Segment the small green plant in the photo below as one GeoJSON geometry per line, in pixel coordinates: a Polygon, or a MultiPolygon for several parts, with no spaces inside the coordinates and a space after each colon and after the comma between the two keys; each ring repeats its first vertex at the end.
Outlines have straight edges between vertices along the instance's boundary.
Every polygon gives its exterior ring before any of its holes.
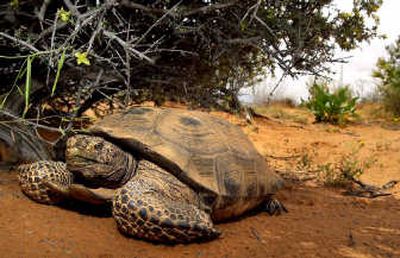
{"type": "Polygon", "coordinates": [[[313,162],[313,157],[307,152],[306,152],[302,154],[296,165],[297,170],[302,171],[306,171],[310,170],[313,162]]]}
{"type": "Polygon", "coordinates": [[[358,99],[357,97],[352,97],[351,92],[348,87],[340,87],[331,93],[326,83],[313,82],[313,83],[309,89],[310,96],[308,101],[304,102],[305,106],[314,114],[316,122],[325,122],[335,124],[343,124],[347,122],[349,117],[354,117],[355,115],[356,103],[358,99]]]}
{"type": "Polygon", "coordinates": [[[358,160],[357,157],[361,147],[346,155],[342,156],[337,164],[328,163],[319,166],[320,176],[325,185],[332,186],[345,186],[352,182],[354,178],[355,179],[359,179],[360,176],[376,162],[376,159],[370,158],[368,160],[362,161],[358,160]]]}
{"type": "Polygon", "coordinates": [[[327,163],[325,164],[319,165],[318,168],[321,180],[323,181],[325,185],[331,186],[338,185],[339,179],[339,177],[332,163],[327,163]]]}
{"type": "MultiPolygon", "coordinates": [[[[56,49],[51,51],[39,51],[35,53],[29,55],[23,56],[4,56],[0,55],[0,59],[25,59],[10,91],[5,94],[1,96],[0,103],[0,110],[4,107],[8,97],[13,91],[16,88],[20,94],[24,97],[25,107],[22,116],[24,118],[30,107],[30,103],[32,82],[32,68],[33,62],[38,56],[54,54],[55,53],[59,53],[62,49],[56,49]],[[25,76],[24,88],[18,85],[18,82],[25,76]]],[[[66,47],[62,51],[61,56],[57,62],[57,69],[51,92],[51,96],[53,96],[57,86],[60,76],[61,71],[65,61],[66,55],[66,47]]]]}
{"type": "Polygon", "coordinates": [[[17,9],[19,6],[19,0],[12,0],[9,2],[10,6],[14,9],[17,9]]]}

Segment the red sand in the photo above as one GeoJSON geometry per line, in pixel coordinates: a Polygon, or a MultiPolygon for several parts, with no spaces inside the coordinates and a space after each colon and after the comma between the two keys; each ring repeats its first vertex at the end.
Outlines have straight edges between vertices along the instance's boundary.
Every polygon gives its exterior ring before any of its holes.
{"type": "MultiPolygon", "coordinates": [[[[37,204],[24,196],[19,189],[15,173],[0,171],[0,257],[151,257],[230,257],[400,257],[400,210],[399,185],[393,190],[395,195],[371,200],[345,196],[340,193],[344,190],[322,187],[315,183],[310,186],[302,184],[290,185],[278,193],[278,197],[291,212],[277,217],[271,217],[264,213],[254,214],[233,222],[216,225],[224,233],[220,239],[207,243],[171,246],[153,244],[125,237],[118,232],[115,222],[111,217],[101,216],[102,212],[92,211],[88,208],[72,209],[37,204]]],[[[354,126],[338,130],[329,126],[306,124],[307,125],[260,120],[255,125],[242,127],[263,155],[284,156],[311,153],[313,165],[336,160],[343,154],[348,152],[352,143],[364,145],[359,154],[360,159],[373,155],[378,161],[361,177],[369,183],[381,184],[392,179],[400,179],[400,131],[390,131],[377,126],[354,126]]],[[[278,160],[270,159],[271,165],[282,170],[297,170],[298,160],[278,160]]],[[[220,113],[219,115],[234,123],[243,123],[235,117],[220,113]]]]}

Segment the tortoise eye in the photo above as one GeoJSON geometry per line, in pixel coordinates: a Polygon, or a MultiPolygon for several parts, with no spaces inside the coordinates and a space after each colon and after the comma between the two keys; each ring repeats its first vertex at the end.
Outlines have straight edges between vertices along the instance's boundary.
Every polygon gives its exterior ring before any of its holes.
{"type": "Polygon", "coordinates": [[[95,150],[101,150],[103,148],[103,144],[102,143],[98,143],[94,145],[95,150]]]}

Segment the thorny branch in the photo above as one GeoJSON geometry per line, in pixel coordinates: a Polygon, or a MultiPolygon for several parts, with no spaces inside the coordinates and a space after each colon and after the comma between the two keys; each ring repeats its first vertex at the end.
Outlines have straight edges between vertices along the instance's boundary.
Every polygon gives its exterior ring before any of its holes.
{"type": "MultiPolygon", "coordinates": [[[[0,96],[19,89],[21,98],[29,100],[30,111],[26,117],[52,116],[74,118],[79,116],[102,100],[126,102],[152,100],[158,103],[168,100],[183,101],[193,106],[214,107],[230,110],[240,108],[238,94],[242,88],[250,86],[266,73],[273,72],[276,67],[282,68],[284,76],[295,76],[303,73],[322,75],[327,69],[324,63],[344,61],[333,57],[333,48],[340,43],[349,48],[346,44],[360,42],[374,35],[375,31],[362,23],[347,30],[340,31],[340,12],[323,13],[323,8],[330,7],[329,1],[272,1],[252,0],[248,1],[226,0],[192,1],[174,0],[146,1],[108,0],[88,1],[72,0],[54,1],[50,0],[36,1],[19,0],[19,7],[0,5],[0,40],[0,50],[18,57],[18,59],[0,59],[0,67],[19,67],[18,78],[7,77],[8,84],[0,89],[0,96]],[[32,65],[34,70],[32,74],[36,80],[46,82],[42,91],[30,97],[29,87],[24,89],[26,62],[20,58],[40,53],[32,65]],[[53,96],[50,96],[63,51],[66,59],[53,96]],[[76,55],[82,53],[86,55],[85,64],[78,65],[76,55]],[[363,31],[363,35],[345,35],[347,31],[363,31]],[[61,8],[68,13],[67,18],[58,17],[61,8]]],[[[62,129],[71,129],[72,125],[56,121],[55,125],[63,124],[62,129]]]]}

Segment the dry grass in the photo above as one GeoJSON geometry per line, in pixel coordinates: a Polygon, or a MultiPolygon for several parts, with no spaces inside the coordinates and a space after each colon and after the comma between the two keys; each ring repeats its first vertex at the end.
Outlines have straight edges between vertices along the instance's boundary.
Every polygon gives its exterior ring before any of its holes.
{"type": "Polygon", "coordinates": [[[400,122],[400,117],[396,117],[391,113],[387,111],[381,103],[373,102],[365,102],[358,104],[357,108],[360,116],[361,116],[363,120],[368,121],[379,121],[392,122],[397,123],[395,122],[400,122]]]}
{"type": "MultiPolygon", "coordinates": [[[[253,107],[256,112],[267,117],[294,122],[302,124],[309,124],[314,122],[313,114],[306,109],[300,106],[295,106],[290,102],[283,100],[281,101],[275,101],[271,103],[267,104],[260,104],[253,107]]],[[[349,118],[349,124],[370,123],[388,123],[391,125],[396,125],[400,126],[400,118],[395,117],[389,112],[385,110],[382,104],[375,102],[364,102],[358,104],[356,110],[357,114],[354,118],[349,118]]]]}
{"type": "Polygon", "coordinates": [[[272,103],[264,105],[258,105],[254,107],[255,112],[264,116],[268,117],[282,120],[286,120],[297,123],[304,124],[310,123],[312,120],[312,115],[306,109],[299,107],[293,106],[291,102],[281,101],[277,101],[272,103]]]}

